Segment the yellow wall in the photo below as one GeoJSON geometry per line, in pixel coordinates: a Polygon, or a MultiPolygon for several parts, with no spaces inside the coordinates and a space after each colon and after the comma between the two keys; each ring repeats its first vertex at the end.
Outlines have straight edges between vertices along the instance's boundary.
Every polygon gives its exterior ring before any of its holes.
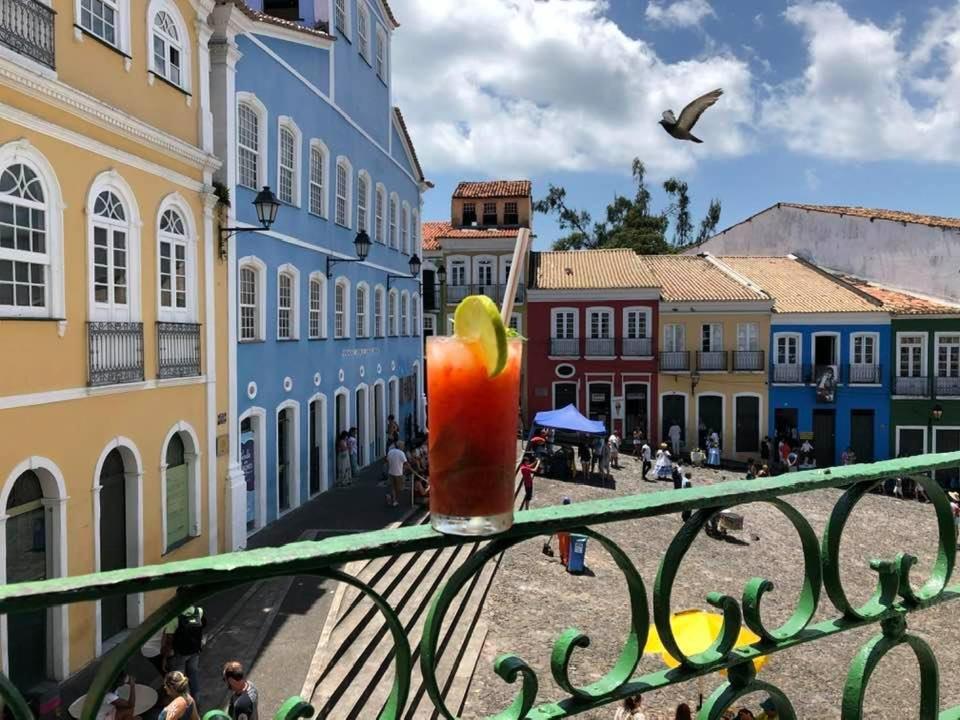
{"type": "MultiPolygon", "coordinates": [[[[755,372],[699,372],[700,378],[691,397],[692,386],[690,373],[659,373],[659,397],[675,393],[683,393],[687,395],[686,447],[688,451],[698,444],[697,403],[696,397],[706,393],[719,394],[723,397],[724,411],[724,426],[721,441],[722,457],[743,460],[748,457],[759,458],[759,451],[735,453],[735,411],[734,398],[739,393],[757,393],[760,397],[760,438],[766,434],[767,420],[767,374],[765,370],[755,372]]],[[[759,348],[764,352],[765,366],[769,363],[769,337],[770,313],[721,314],[680,311],[676,312],[660,312],[660,349],[663,350],[664,325],[671,323],[685,324],[686,349],[690,352],[691,369],[696,367],[696,353],[700,348],[701,325],[708,323],[722,323],[724,350],[728,351],[728,367],[732,367],[733,359],[729,352],[737,349],[737,323],[752,322],[758,324],[759,348]]]]}

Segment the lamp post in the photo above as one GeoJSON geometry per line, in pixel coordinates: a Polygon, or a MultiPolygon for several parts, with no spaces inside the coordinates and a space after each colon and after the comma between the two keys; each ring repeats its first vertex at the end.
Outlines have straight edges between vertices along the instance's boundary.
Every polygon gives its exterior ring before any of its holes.
{"type": "Polygon", "coordinates": [[[332,266],[339,263],[345,263],[362,262],[367,258],[371,244],[369,236],[365,230],[361,229],[356,235],[353,243],[356,251],[357,259],[343,258],[336,258],[328,255],[326,259],[326,274],[327,278],[332,277],[332,266]]]}
{"type": "Polygon", "coordinates": [[[400,279],[413,279],[418,277],[422,263],[418,256],[415,253],[410,259],[408,264],[409,266],[410,274],[408,275],[388,273],[386,276],[387,280],[386,287],[387,291],[390,291],[391,279],[399,278],[400,279]]]}
{"type": "Polygon", "coordinates": [[[261,227],[229,227],[220,229],[219,255],[221,262],[228,257],[228,241],[230,237],[243,232],[258,232],[264,230],[269,230],[276,219],[280,204],[269,186],[264,186],[254,199],[253,204],[261,227]]]}

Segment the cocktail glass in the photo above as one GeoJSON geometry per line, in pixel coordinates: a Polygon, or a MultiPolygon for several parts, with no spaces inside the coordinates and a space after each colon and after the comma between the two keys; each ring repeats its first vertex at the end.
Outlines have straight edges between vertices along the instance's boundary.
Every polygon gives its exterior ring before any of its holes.
{"type": "Polygon", "coordinates": [[[444,533],[460,535],[489,535],[507,530],[512,526],[517,452],[517,422],[523,340],[513,339],[508,340],[508,359],[504,370],[494,377],[489,377],[479,343],[471,338],[427,337],[427,385],[429,412],[430,512],[432,528],[444,533]]]}

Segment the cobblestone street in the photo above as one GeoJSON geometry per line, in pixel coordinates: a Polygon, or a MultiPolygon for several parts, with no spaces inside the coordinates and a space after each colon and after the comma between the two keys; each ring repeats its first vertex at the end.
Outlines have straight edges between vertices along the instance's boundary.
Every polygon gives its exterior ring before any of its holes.
{"type": "MultiPolygon", "coordinates": [[[[587,545],[586,574],[568,575],[557,558],[543,555],[539,539],[517,546],[506,553],[482,615],[490,629],[463,718],[482,717],[507,707],[517,689],[492,673],[494,658],[508,652],[519,655],[536,670],[540,684],[539,703],[567,696],[553,681],[548,664],[554,638],[567,627],[576,627],[590,637],[591,645],[575,654],[573,680],[581,686],[597,680],[611,667],[626,636],[629,609],[624,579],[608,554],[592,541],[587,545]]],[[[681,565],[671,607],[675,611],[691,608],[711,609],[704,597],[713,590],[739,599],[750,577],[763,577],[773,581],[776,589],[764,598],[763,612],[767,627],[776,627],[792,614],[802,579],[802,556],[798,537],[789,522],[767,503],[740,506],[745,525],[736,542],[712,539],[701,534],[681,565]]],[[[843,535],[841,550],[844,586],[855,607],[872,595],[876,577],[867,564],[871,558],[890,558],[902,550],[920,558],[913,574],[915,589],[928,576],[936,550],[935,519],[930,505],[869,494],[856,508],[843,535]]],[[[782,689],[793,702],[800,718],[840,718],[841,693],[850,662],[864,643],[879,631],[879,625],[844,633],[773,655],[758,676],[782,689]]],[[[867,693],[864,717],[891,720],[918,716],[919,672],[913,654],[902,646],[887,655],[874,674],[867,693]]],[[[960,626],[955,602],[910,614],[910,630],[928,642],[939,658],[941,708],[960,703],[960,626]]],[[[651,605],[653,584],[661,557],[682,521],[675,515],[597,527],[627,552],[642,575],[651,605]]],[[[575,502],[619,495],[675,490],[667,483],[644,483],[640,478],[640,464],[630,457],[621,457],[622,469],[614,471],[615,489],[536,478],[533,508],[560,503],[565,495],[575,502]]],[[[673,708],[683,700],[696,707],[698,690],[695,682],[644,695],[648,720],[673,717],[673,708]]],[[[794,496],[788,500],[806,516],[819,538],[840,491],[828,490],[794,496]]],[[[693,469],[694,486],[741,479],[740,473],[693,469]]],[[[840,616],[822,591],[815,622],[840,616]]],[[[659,656],[644,655],[638,674],[663,668],[659,656]]],[[[582,714],[589,719],[614,718],[615,706],[582,714]]],[[[705,696],[723,680],[715,676],[702,681],[705,696]]],[[[761,696],[752,696],[742,703],[756,712],[761,696]]]]}

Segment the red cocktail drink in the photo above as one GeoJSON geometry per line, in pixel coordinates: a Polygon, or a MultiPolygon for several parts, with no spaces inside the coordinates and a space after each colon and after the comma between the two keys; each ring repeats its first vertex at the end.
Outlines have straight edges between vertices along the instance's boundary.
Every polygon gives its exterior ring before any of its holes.
{"type": "Polygon", "coordinates": [[[478,341],[452,336],[427,338],[427,386],[429,409],[430,510],[433,527],[441,532],[463,535],[485,535],[504,531],[512,525],[517,453],[517,427],[521,363],[523,344],[519,339],[508,340],[508,358],[504,370],[492,378],[489,374],[478,341]]]}

